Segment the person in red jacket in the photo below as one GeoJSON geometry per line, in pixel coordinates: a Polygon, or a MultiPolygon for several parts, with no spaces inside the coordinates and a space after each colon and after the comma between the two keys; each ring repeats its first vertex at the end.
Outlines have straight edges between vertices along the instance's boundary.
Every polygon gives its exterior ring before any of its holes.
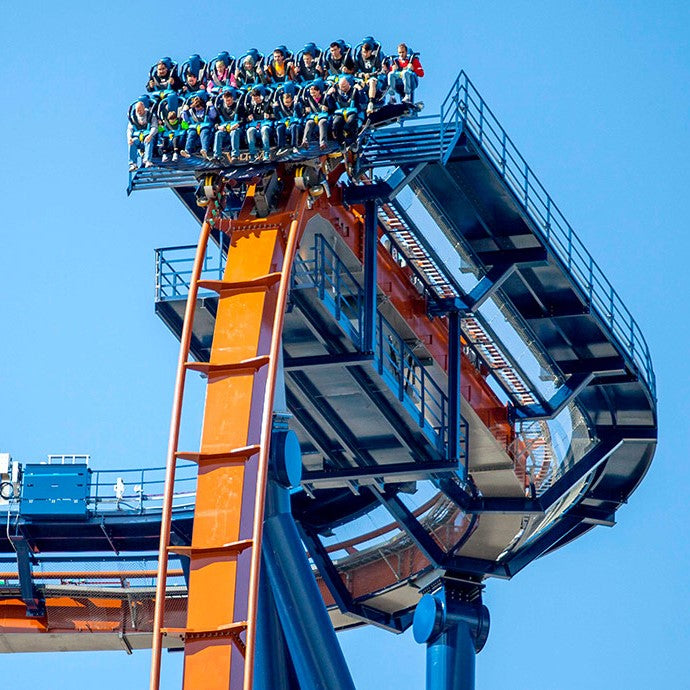
{"type": "Polygon", "coordinates": [[[397,53],[397,57],[391,57],[390,62],[391,67],[388,76],[389,95],[390,103],[394,101],[396,92],[401,97],[402,103],[408,103],[412,104],[414,101],[414,92],[418,85],[418,79],[424,76],[424,70],[416,53],[410,53],[408,47],[404,42],[398,45],[397,53]]]}

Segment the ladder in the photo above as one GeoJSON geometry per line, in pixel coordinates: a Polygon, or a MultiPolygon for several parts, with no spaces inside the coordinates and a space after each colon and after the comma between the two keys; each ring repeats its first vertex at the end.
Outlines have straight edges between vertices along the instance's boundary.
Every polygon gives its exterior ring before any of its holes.
{"type": "Polygon", "coordinates": [[[170,435],[160,545],[150,684],[150,690],[159,690],[161,649],[164,635],[179,636],[184,640],[183,690],[252,690],[262,531],[274,394],[291,269],[305,222],[306,194],[293,188],[284,194],[283,208],[265,218],[250,217],[255,187],[250,185],[244,207],[237,220],[220,220],[218,198],[211,203],[202,227],[185,314],[170,435]],[[170,545],[170,514],[175,462],[179,459],[191,460],[198,465],[195,517],[191,546],[170,545]],[[208,378],[200,448],[198,452],[182,452],[177,449],[185,375],[189,371],[198,371],[208,378]],[[168,554],[175,553],[189,558],[190,568],[187,621],[185,628],[164,628],[164,604],[168,554]],[[213,290],[220,295],[209,362],[188,361],[197,290],[213,290]],[[231,237],[223,280],[199,280],[212,223],[231,237]]]}

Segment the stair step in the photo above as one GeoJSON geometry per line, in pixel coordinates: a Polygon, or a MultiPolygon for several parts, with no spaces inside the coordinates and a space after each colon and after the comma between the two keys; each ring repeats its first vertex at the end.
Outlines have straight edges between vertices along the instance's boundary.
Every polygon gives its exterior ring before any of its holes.
{"type": "Polygon", "coordinates": [[[201,465],[208,462],[215,462],[227,459],[231,463],[235,463],[239,464],[247,461],[252,456],[256,454],[260,451],[260,445],[257,444],[248,446],[241,447],[224,452],[176,452],[174,456],[178,459],[188,460],[195,462],[201,465]]]}
{"type": "Polygon", "coordinates": [[[200,280],[197,284],[200,289],[207,289],[212,290],[223,296],[228,294],[253,292],[269,288],[273,285],[280,281],[282,274],[279,272],[274,272],[249,280],[236,282],[219,280],[200,280]]]}
{"type": "Polygon", "coordinates": [[[185,546],[169,545],[167,548],[168,552],[186,556],[207,556],[216,554],[227,555],[231,556],[240,554],[245,550],[253,545],[253,539],[247,539],[218,546],[204,547],[185,546]]]}
{"type": "Polygon", "coordinates": [[[197,371],[208,376],[233,375],[242,375],[253,374],[268,363],[271,358],[268,356],[259,356],[238,362],[222,363],[200,362],[188,362],[184,364],[188,370],[197,371]]]}

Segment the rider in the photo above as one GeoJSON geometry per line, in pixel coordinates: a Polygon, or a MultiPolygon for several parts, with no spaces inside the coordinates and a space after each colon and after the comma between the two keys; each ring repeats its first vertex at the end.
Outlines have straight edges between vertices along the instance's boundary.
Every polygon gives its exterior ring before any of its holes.
{"type": "Polygon", "coordinates": [[[328,127],[330,119],[330,115],[333,109],[332,100],[326,97],[325,90],[325,83],[320,78],[313,81],[306,92],[303,97],[305,112],[305,124],[303,138],[301,145],[302,148],[308,148],[310,139],[315,129],[318,129],[319,141],[319,146],[321,150],[325,150],[327,146],[328,127]]]}
{"type": "Polygon", "coordinates": [[[266,89],[262,84],[251,89],[249,96],[249,101],[246,107],[247,117],[246,132],[250,158],[258,160],[270,159],[270,135],[272,128],[273,113],[269,101],[266,89]],[[260,136],[264,150],[260,155],[257,151],[257,141],[260,136]]]}
{"type": "Polygon", "coordinates": [[[153,92],[158,95],[167,90],[178,91],[182,88],[182,83],[177,73],[177,66],[170,57],[163,57],[150,69],[149,78],[146,88],[147,92],[153,92]]]}
{"type": "Polygon", "coordinates": [[[381,101],[386,88],[387,81],[386,74],[388,70],[388,62],[385,58],[380,44],[373,37],[367,36],[355,50],[354,58],[356,75],[362,80],[363,85],[355,87],[365,89],[368,96],[367,114],[374,112],[376,102],[381,101]]]}
{"type": "Polygon", "coordinates": [[[131,105],[128,114],[127,138],[129,149],[129,169],[131,173],[137,169],[137,158],[139,153],[143,153],[142,160],[144,168],[153,166],[151,159],[158,129],[158,121],[154,112],[152,101],[147,94],[141,97],[131,105]]]}
{"type": "Polygon", "coordinates": [[[342,73],[353,74],[355,71],[355,65],[354,60],[350,46],[342,39],[338,39],[330,44],[328,51],[323,53],[321,57],[320,73],[323,78],[339,75],[342,73]]]}
{"type": "Polygon", "coordinates": [[[298,53],[295,65],[296,81],[301,84],[311,82],[319,76],[319,71],[318,62],[321,56],[321,50],[313,43],[307,43],[302,50],[298,53]]]}
{"type": "Polygon", "coordinates": [[[301,120],[304,112],[302,104],[297,100],[295,84],[287,83],[280,88],[273,110],[275,119],[275,127],[278,151],[277,156],[285,155],[289,150],[287,143],[287,135],[290,135],[290,147],[296,152],[299,144],[301,129],[301,120]]]}
{"type": "Polygon", "coordinates": [[[237,86],[233,69],[234,60],[227,51],[221,51],[213,60],[209,72],[209,78],[207,90],[210,95],[217,95],[224,86],[237,86]]]}
{"type": "Polygon", "coordinates": [[[263,71],[261,64],[263,57],[256,48],[252,48],[237,60],[237,68],[235,72],[236,86],[248,88],[263,83],[263,71]]]}
{"type": "Polygon", "coordinates": [[[180,69],[180,74],[183,82],[182,93],[188,95],[197,91],[206,89],[207,71],[207,67],[206,63],[197,53],[188,58],[182,65],[180,69]]]}
{"type": "Polygon", "coordinates": [[[354,78],[350,75],[342,75],[339,79],[336,87],[330,90],[328,96],[332,103],[333,114],[332,127],[333,138],[343,147],[352,144],[355,139],[363,118],[363,114],[366,107],[366,97],[362,90],[354,88],[354,78]]]}
{"type": "Polygon", "coordinates": [[[164,98],[159,104],[157,110],[157,116],[159,124],[158,131],[158,139],[162,155],[161,162],[168,162],[171,150],[173,163],[177,161],[179,152],[183,147],[187,128],[183,128],[183,122],[179,114],[181,107],[181,101],[179,96],[175,93],[171,93],[164,98]]]}
{"type": "Polygon", "coordinates": [[[405,43],[399,43],[396,56],[391,57],[390,71],[388,74],[389,96],[392,103],[396,93],[402,97],[402,102],[410,104],[414,103],[414,92],[418,84],[418,79],[424,76],[424,71],[417,53],[410,53],[408,47],[405,43]]]}
{"type": "Polygon", "coordinates": [[[295,68],[292,53],[287,49],[285,45],[279,45],[273,52],[271,56],[267,58],[264,70],[264,80],[268,83],[282,83],[288,81],[293,81],[295,78],[295,68]]]}
{"type": "Polygon", "coordinates": [[[222,89],[220,98],[216,102],[216,110],[218,118],[214,143],[214,157],[220,158],[228,137],[230,140],[230,162],[234,164],[239,158],[239,151],[241,134],[246,123],[246,112],[239,100],[240,93],[233,87],[227,86],[222,89]]]}
{"type": "Polygon", "coordinates": [[[203,158],[207,158],[212,142],[215,121],[217,118],[215,109],[212,103],[208,103],[208,94],[204,91],[198,91],[191,95],[183,108],[183,120],[188,124],[185,148],[180,151],[180,155],[187,158],[198,151],[203,158]]]}

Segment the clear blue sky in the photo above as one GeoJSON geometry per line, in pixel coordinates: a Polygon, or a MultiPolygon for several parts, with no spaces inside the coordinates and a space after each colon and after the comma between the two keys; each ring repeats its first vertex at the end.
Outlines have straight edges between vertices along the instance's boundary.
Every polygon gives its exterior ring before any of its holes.
{"type": "MultiPolygon", "coordinates": [[[[658,377],[661,443],[649,474],[611,529],[600,527],[569,547],[536,563],[509,582],[489,581],[485,599],[493,618],[488,644],[478,658],[478,689],[545,690],[689,688],[690,530],[687,509],[690,474],[687,449],[690,259],[687,205],[690,157],[690,5],[686,2],[456,2],[337,3],[198,2],[179,3],[3,3],[0,41],[3,105],[2,219],[0,223],[0,324],[0,447],[22,462],[61,452],[88,452],[102,469],[163,463],[177,344],[153,312],[153,247],[194,242],[198,227],[170,191],[126,195],[125,111],[142,89],[149,66],[163,54],[183,59],[194,51],[210,57],[223,48],[238,53],[254,45],[267,51],[280,42],[297,48],[310,39],[322,44],[340,36],[354,42],[371,32],[391,50],[403,39],[420,52],[427,73],[419,93],[432,110],[462,66],[468,73],[636,317],[649,342],[658,377]]],[[[0,659],[2,682],[15,690],[145,688],[149,653],[5,656],[0,659]]],[[[341,635],[358,689],[423,688],[424,654],[408,634],[399,639],[373,630],[341,635]]],[[[179,654],[165,658],[169,689],[179,687],[179,654]]],[[[193,427],[199,414],[190,409],[187,420],[193,427]]],[[[200,390],[192,390],[192,408],[200,390]]]]}

